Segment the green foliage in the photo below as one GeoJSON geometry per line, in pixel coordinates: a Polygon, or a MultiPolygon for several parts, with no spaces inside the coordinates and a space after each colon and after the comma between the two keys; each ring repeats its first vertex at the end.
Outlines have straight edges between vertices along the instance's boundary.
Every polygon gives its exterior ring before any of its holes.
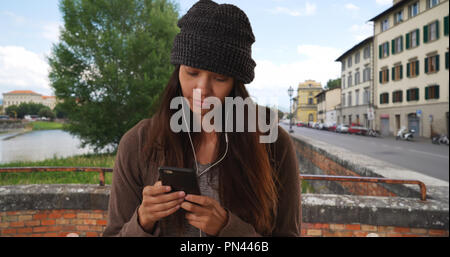
{"type": "MultiPolygon", "coordinates": [[[[0,185],[36,184],[99,184],[99,173],[87,172],[83,173],[79,172],[34,172],[32,173],[0,173],[0,185]]],[[[34,162],[19,162],[3,164],[0,164],[0,167],[100,167],[111,168],[114,166],[115,156],[114,154],[105,154],[91,155],[83,155],[64,158],[54,158],[42,161],[34,162]]],[[[111,184],[112,177],[112,173],[105,173],[105,180],[106,184],[111,184]]]]}
{"type": "Polygon", "coordinates": [[[37,121],[35,121],[31,123],[31,126],[33,131],[38,130],[60,130],[64,128],[64,124],[55,122],[37,121]]]}
{"type": "Polygon", "coordinates": [[[68,119],[68,131],[81,138],[82,146],[91,145],[98,151],[107,146],[117,147],[122,135],[141,120],[150,116],[155,112],[158,99],[169,79],[174,68],[170,63],[170,54],[174,38],[179,31],[177,26],[178,16],[177,6],[169,0],[98,0],[94,1],[76,0],[61,0],[60,7],[65,24],[61,33],[60,42],[53,47],[49,62],[51,69],[49,79],[58,99],[62,100],[57,110],[66,114],[68,119]]]}
{"type": "Polygon", "coordinates": [[[52,121],[55,117],[54,111],[53,113],[49,107],[43,107],[45,108],[41,108],[38,113],[39,117],[43,117],[50,118],[52,121]]]}
{"type": "Polygon", "coordinates": [[[6,108],[6,114],[10,116],[11,117],[15,117],[15,113],[17,114],[17,118],[23,119],[25,115],[39,115],[39,112],[43,109],[47,110],[51,112],[50,108],[42,104],[32,103],[21,103],[19,106],[15,105],[10,106],[6,108]]]}
{"type": "Polygon", "coordinates": [[[331,79],[328,81],[325,89],[330,90],[337,88],[341,88],[341,80],[339,77],[338,79],[334,79],[334,80],[331,79]]]}

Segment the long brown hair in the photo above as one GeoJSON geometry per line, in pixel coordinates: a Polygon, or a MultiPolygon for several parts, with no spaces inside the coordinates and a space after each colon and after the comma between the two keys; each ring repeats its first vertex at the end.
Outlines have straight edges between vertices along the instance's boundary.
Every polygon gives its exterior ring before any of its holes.
{"type": "MultiPolygon", "coordinates": [[[[228,209],[245,221],[253,225],[256,231],[264,235],[270,235],[275,225],[275,217],[278,203],[277,182],[277,176],[271,161],[271,148],[269,144],[263,144],[259,142],[259,136],[263,135],[258,128],[256,132],[228,133],[229,143],[228,153],[224,160],[217,166],[219,170],[219,195],[222,206],[228,209]]],[[[177,110],[170,110],[170,102],[174,97],[182,96],[179,75],[180,66],[177,65],[160,99],[160,106],[153,118],[152,126],[149,130],[147,140],[143,150],[146,157],[149,161],[154,161],[159,166],[168,166],[184,168],[191,167],[195,165],[192,151],[187,133],[183,132],[175,133],[170,129],[170,119],[177,110]]],[[[243,83],[236,80],[229,97],[241,97],[245,99],[250,96],[243,83]]],[[[225,152],[225,141],[223,133],[219,133],[218,144],[220,154],[225,152]]],[[[200,133],[191,133],[194,146],[198,147],[200,133]]],[[[179,221],[183,219],[179,211],[174,217],[179,221]]],[[[258,106],[257,111],[269,111],[265,108],[258,106]]],[[[245,118],[247,126],[247,112],[245,118]]],[[[233,120],[236,117],[233,111],[233,120]]]]}

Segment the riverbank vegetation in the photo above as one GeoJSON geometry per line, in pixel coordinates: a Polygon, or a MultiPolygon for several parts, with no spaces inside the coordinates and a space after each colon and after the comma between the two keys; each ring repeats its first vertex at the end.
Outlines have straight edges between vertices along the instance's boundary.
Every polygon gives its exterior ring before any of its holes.
{"type": "Polygon", "coordinates": [[[32,128],[30,129],[34,131],[41,130],[60,130],[64,129],[64,125],[63,123],[55,122],[39,121],[35,121],[30,123],[29,124],[28,122],[27,127],[32,128]]]}
{"type": "MultiPolygon", "coordinates": [[[[99,173],[95,172],[34,172],[32,173],[0,173],[0,185],[13,185],[36,184],[99,184],[99,173]]],[[[62,158],[54,158],[36,162],[17,162],[4,164],[0,164],[0,168],[7,167],[98,167],[113,168],[115,159],[115,154],[91,154],[62,158]]],[[[105,184],[111,184],[112,177],[112,173],[105,173],[105,184]]]]}

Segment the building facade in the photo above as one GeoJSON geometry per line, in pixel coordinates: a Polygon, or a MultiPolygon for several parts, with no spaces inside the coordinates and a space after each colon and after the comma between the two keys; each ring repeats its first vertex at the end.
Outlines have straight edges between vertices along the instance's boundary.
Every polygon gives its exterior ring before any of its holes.
{"type": "Polygon", "coordinates": [[[338,124],[338,111],[340,110],[341,98],[341,88],[336,88],[329,90],[323,91],[316,96],[318,104],[317,111],[318,109],[318,122],[329,124],[338,124]]]}
{"type": "Polygon", "coordinates": [[[298,92],[297,100],[296,113],[295,117],[297,122],[302,122],[306,123],[311,122],[317,122],[317,100],[316,96],[323,91],[321,83],[313,80],[308,80],[299,84],[297,92],[298,92]]]}
{"type": "Polygon", "coordinates": [[[18,91],[12,91],[7,93],[3,93],[3,109],[6,110],[6,108],[12,105],[19,105],[22,103],[33,103],[42,104],[48,107],[53,110],[56,105],[56,97],[54,96],[44,96],[40,94],[28,90],[26,91],[16,90],[18,91]]]}
{"type": "Polygon", "coordinates": [[[341,97],[341,107],[338,114],[337,123],[348,124],[346,125],[357,124],[370,128],[374,126],[372,121],[374,116],[370,114],[370,109],[373,109],[373,93],[374,89],[373,76],[374,57],[373,50],[373,37],[369,37],[353,47],[339,57],[336,61],[340,61],[342,66],[341,83],[342,88],[341,97]]]}
{"type": "Polygon", "coordinates": [[[377,128],[384,135],[393,135],[402,127],[416,130],[416,136],[429,137],[436,133],[441,134],[448,134],[449,114],[449,60],[449,0],[406,0],[400,1],[396,0],[391,8],[370,20],[374,22],[374,35],[375,65],[374,70],[376,74],[375,84],[376,106],[378,110],[375,115],[377,128]]]}

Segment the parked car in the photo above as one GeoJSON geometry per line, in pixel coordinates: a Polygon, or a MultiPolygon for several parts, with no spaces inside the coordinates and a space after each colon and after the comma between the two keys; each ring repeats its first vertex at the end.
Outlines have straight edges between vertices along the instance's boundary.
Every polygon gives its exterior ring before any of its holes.
{"type": "Polygon", "coordinates": [[[309,125],[307,123],[303,122],[298,122],[297,125],[297,127],[306,127],[309,125]]]}
{"type": "Polygon", "coordinates": [[[328,132],[329,131],[335,132],[337,127],[337,124],[330,124],[327,128],[328,132]]]}
{"type": "Polygon", "coordinates": [[[341,124],[337,126],[336,131],[338,133],[348,133],[349,127],[350,126],[343,124],[341,124]]]}
{"type": "Polygon", "coordinates": [[[348,132],[348,133],[353,134],[361,135],[365,135],[367,133],[368,129],[358,124],[353,124],[349,127],[348,132]]]}
{"type": "Polygon", "coordinates": [[[0,115],[0,120],[8,120],[9,118],[9,116],[7,115],[0,115]]]}

